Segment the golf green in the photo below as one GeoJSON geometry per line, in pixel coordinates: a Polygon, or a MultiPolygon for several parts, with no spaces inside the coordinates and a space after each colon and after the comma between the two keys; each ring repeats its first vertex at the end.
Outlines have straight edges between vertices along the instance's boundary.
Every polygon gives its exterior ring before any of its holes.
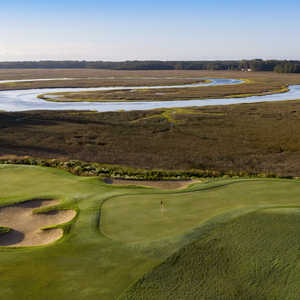
{"type": "MultiPolygon", "coordinates": [[[[96,177],[78,177],[60,170],[33,166],[1,165],[0,170],[0,207],[35,199],[60,200],[55,209],[72,209],[77,211],[77,216],[70,222],[62,226],[65,235],[56,242],[42,246],[18,248],[0,247],[0,294],[3,299],[116,299],[130,287],[136,288],[140,278],[169,259],[179,251],[186,249],[195,243],[200,243],[217,229],[249,216],[257,217],[255,211],[268,208],[300,206],[300,183],[295,180],[272,180],[268,179],[248,180],[227,179],[195,184],[183,190],[164,190],[131,186],[108,185],[96,177]]],[[[298,220],[298,214],[285,209],[285,215],[298,220]]],[[[132,296],[139,300],[139,294],[135,292],[132,296]]],[[[276,212],[269,212],[271,217],[276,212]]],[[[150,296],[152,291],[147,287],[150,296]]]]}

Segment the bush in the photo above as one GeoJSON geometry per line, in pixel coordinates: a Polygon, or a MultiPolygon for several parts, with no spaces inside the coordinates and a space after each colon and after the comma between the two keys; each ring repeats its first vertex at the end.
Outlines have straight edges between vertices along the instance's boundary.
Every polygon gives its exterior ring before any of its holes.
{"type": "Polygon", "coordinates": [[[225,172],[213,170],[203,170],[199,169],[187,170],[152,170],[138,169],[124,166],[114,165],[104,165],[97,163],[88,163],[76,160],[66,161],[62,161],[55,159],[45,159],[31,158],[21,159],[15,158],[17,159],[0,159],[0,164],[12,164],[33,165],[37,165],[45,167],[51,167],[65,170],[75,175],[82,176],[93,176],[117,178],[123,178],[141,180],[188,180],[192,178],[247,178],[251,177],[268,178],[280,178],[293,179],[293,176],[281,176],[280,174],[268,173],[249,173],[242,171],[233,171],[225,172]]]}

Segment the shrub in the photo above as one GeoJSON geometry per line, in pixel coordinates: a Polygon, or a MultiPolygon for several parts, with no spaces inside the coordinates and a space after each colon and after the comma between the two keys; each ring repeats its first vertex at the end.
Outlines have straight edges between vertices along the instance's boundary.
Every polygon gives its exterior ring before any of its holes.
{"type": "Polygon", "coordinates": [[[75,175],[82,176],[96,176],[103,177],[122,178],[144,180],[187,180],[193,178],[247,178],[251,177],[268,178],[280,178],[293,179],[293,176],[283,176],[279,174],[275,174],[271,172],[267,173],[255,173],[253,172],[249,173],[242,171],[238,171],[236,172],[231,170],[227,172],[222,171],[194,169],[190,170],[151,170],[139,169],[117,165],[107,165],[96,163],[88,163],[77,160],[66,161],[62,161],[55,159],[48,159],[28,158],[24,159],[20,158],[14,159],[0,159],[0,164],[12,164],[33,165],[37,165],[45,167],[51,167],[65,170],[75,175]]]}

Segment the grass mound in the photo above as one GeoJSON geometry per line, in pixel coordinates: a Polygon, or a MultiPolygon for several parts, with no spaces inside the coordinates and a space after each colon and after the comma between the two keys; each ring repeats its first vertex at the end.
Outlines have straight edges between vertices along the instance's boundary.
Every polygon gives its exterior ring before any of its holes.
{"type": "Polygon", "coordinates": [[[247,214],[211,231],[206,237],[185,247],[147,274],[129,289],[121,299],[236,299],[298,299],[300,291],[299,245],[300,241],[299,229],[300,223],[300,209],[268,209],[247,214]]]}

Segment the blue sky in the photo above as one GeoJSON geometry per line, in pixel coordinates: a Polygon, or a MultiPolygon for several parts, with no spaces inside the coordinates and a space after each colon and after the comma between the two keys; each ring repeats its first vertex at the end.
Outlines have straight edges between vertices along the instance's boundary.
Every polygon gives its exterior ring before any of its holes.
{"type": "Polygon", "coordinates": [[[144,1],[130,0],[126,1],[76,0],[54,0],[50,1],[38,0],[12,0],[1,3],[0,16],[0,60],[78,59],[95,60],[116,60],[149,59],[174,60],[229,59],[254,58],[300,59],[300,20],[299,16],[300,6],[300,1],[288,0],[284,1],[254,0],[250,1],[220,0],[200,1],[192,0],[180,1],[176,0],[144,1]]]}

